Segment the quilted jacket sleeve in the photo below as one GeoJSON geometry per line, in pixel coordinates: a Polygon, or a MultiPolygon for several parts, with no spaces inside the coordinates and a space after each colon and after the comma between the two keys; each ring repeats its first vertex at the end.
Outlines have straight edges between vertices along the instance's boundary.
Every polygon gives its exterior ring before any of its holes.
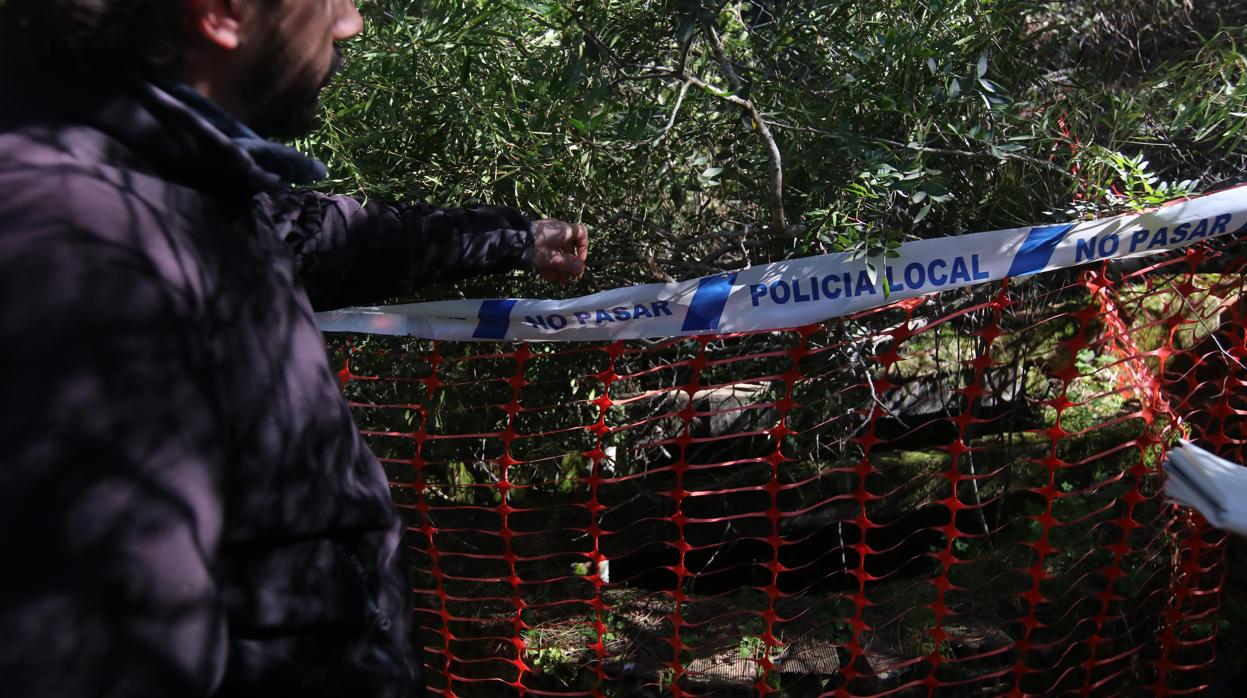
{"type": "Polygon", "coordinates": [[[504,207],[480,206],[461,208],[438,208],[426,205],[402,205],[374,201],[362,202],[352,197],[327,195],[309,190],[292,190],[264,194],[257,200],[259,221],[271,226],[295,253],[301,279],[316,311],[361,304],[371,304],[411,293],[423,285],[488,273],[499,273],[530,266],[534,241],[530,221],[516,210],[504,207]]]}

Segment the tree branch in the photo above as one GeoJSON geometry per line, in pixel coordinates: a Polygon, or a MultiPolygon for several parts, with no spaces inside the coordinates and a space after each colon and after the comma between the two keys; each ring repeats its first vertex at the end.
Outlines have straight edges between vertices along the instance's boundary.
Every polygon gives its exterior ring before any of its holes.
{"type": "Polygon", "coordinates": [[[681,85],[677,98],[673,106],[669,120],[658,136],[654,141],[654,146],[662,142],[667,136],[674,126],[680,109],[686,97],[690,83],[685,80],[681,85]]]}
{"type": "Polygon", "coordinates": [[[783,202],[783,182],[782,157],[775,139],[762,115],[751,101],[729,93],[706,83],[690,73],[684,72],[683,79],[687,82],[712,95],[744,110],[751,118],[755,131],[766,147],[770,166],[770,180],[768,192],[771,199],[771,226],[774,233],[782,234],[787,228],[783,202]]]}
{"type": "MultiPolygon", "coordinates": [[[[765,119],[751,100],[735,95],[726,95],[720,91],[711,90],[711,93],[736,105],[745,111],[751,119],[753,129],[762,141],[767,151],[770,168],[770,179],[768,192],[770,200],[772,233],[782,235],[787,229],[783,198],[783,178],[782,155],[765,119]]],[[[704,24],[705,33],[717,60],[729,84],[736,93],[744,93],[744,88],[713,24],[708,19],[704,24]]],[[[685,80],[691,77],[686,70],[685,80]]]]}

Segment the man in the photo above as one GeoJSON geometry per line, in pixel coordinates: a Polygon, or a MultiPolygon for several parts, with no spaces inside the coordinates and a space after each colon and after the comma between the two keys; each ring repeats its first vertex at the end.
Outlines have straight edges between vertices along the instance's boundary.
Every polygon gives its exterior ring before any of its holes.
{"type": "Polygon", "coordinates": [[[312,310],[391,298],[425,282],[531,266],[552,281],[580,275],[588,246],[585,229],[555,221],[531,222],[513,209],[485,207],[450,210],[354,201],[291,187],[323,176],[320,164],[259,137],[300,134],[310,126],[318,92],[335,66],[335,44],[360,32],[362,20],[350,0],[0,0],[0,366],[0,551],[0,697],[120,696],[407,696],[419,690],[421,663],[413,644],[405,575],[398,558],[401,526],[390,503],[385,475],[360,438],[327,361],[312,310]]]}

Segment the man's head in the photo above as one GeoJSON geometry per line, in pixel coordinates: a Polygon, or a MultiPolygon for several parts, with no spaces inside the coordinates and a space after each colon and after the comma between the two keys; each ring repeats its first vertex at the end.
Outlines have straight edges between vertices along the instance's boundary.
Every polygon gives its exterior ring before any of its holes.
{"type": "Polygon", "coordinates": [[[335,43],[356,36],[362,29],[362,20],[352,0],[187,0],[192,49],[181,69],[182,78],[265,135],[290,137],[305,134],[313,125],[318,96],[341,62],[335,43]]]}
{"type": "Polygon", "coordinates": [[[163,77],[185,81],[266,136],[291,137],[306,133],[313,125],[317,96],[338,65],[335,43],[357,35],[362,29],[362,20],[352,0],[0,0],[0,47],[8,67],[22,73],[51,73],[88,80],[163,77]]]}

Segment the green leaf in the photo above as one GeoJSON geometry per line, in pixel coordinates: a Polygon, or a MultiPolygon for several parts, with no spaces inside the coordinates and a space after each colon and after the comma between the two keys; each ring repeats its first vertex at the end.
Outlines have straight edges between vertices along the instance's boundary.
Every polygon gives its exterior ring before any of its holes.
{"type": "Polygon", "coordinates": [[[996,145],[994,144],[990,146],[990,151],[996,158],[1004,160],[1009,153],[1023,148],[1021,146],[1013,145],[996,145]]]}
{"type": "Polygon", "coordinates": [[[976,67],[976,73],[978,78],[982,78],[986,75],[988,67],[988,52],[985,48],[980,55],[976,67]]]}

